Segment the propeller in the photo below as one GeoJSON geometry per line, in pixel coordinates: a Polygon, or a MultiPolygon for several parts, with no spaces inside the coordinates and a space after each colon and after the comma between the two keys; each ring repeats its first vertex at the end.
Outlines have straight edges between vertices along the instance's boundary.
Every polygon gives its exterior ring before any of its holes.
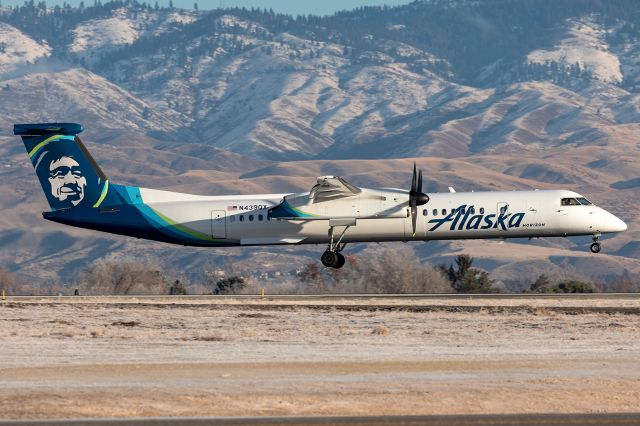
{"type": "Polygon", "coordinates": [[[422,173],[421,169],[418,174],[415,161],[414,164],[411,188],[409,194],[409,200],[410,212],[412,219],[412,223],[413,237],[416,233],[417,219],[417,207],[425,204],[429,202],[430,198],[428,195],[422,192],[422,173]]]}

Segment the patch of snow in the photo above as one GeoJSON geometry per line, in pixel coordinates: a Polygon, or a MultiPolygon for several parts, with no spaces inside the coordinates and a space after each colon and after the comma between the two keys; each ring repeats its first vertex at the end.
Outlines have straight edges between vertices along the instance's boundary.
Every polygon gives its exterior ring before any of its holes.
{"type": "Polygon", "coordinates": [[[593,75],[601,81],[613,83],[621,83],[623,78],[620,61],[618,57],[609,51],[609,47],[605,41],[606,31],[591,18],[585,18],[578,20],[567,20],[570,27],[566,37],[559,42],[552,50],[541,49],[530,52],[527,57],[529,63],[543,64],[548,61],[554,61],[568,66],[578,63],[583,68],[585,67],[592,71],[593,75]]]}
{"type": "Polygon", "coordinates": [[[120,47],[134,43],[141,37],[147,34],[159,35],[171,31],[180,25],[189,24],[197,19],[197,12],[179,10],[170,12],[142,11],[132,11],[125,8],[121,8],[114,11],[111,17],[104,19],[96,19],[87,21],[77,26],[73,32],[73,40],[69,47],[70,52],[85,58],[91,62],[102,53],[114,50],[120,47]]]}
{"type": "Polygon", "coordinates": [[[29,37],[14,27],[0,22],[0,74],[4,74],[15,70],[24,65],[33,63],[39,59],[50,56],[51,52],[51,48],[45,43],[39,43],[29,37]]]}
{"type": "Polygon", "coordinates": [[[254,22],[244,20],[232,15],[224,15],[216,20],[218,26],[223,29],[231,29],[235,27],[239,28],[248,33],[254,33],[259,30],[268,32],[264,27],[254,22]]]}
{"type": "Polygon", "coordinates": [[[119,46],[127,45],[132,43],[138,39],[140,31],[133,20],[128,18],[126,8],[116,10],[111,18],[91,20],[80,25],[73,31],[74,39],[69,49],[72,53],[81,54],[85,56],[95,56],[98,52],[106,50],[111,50],[119,46]]]}
{"type": "Polygon", "coordinates": [[[406,26],[401,24],[391,24],[386,27],[389,30],[395,31],[399,31],[402,30],[406,28],[406,26]]]}
{"type": "Polygon", "coordinates": [[[31,73],[2,83],[9,88],[7,93],[20,93],[14,101],[4,103],[0,120],[3,127],[6,120],[18,120],[27,122],[54,121],[66,121],[71,117],[80,122],[91,123],[94,128],[131,129],[146,131],[150,129],[170,132],[180,127],[181,123],[161,114],[150,105],[102,77],[80,68],[74,68],[59,72],[43,72],[31,73]]]}
{"type": "Polygon", "coordinates": [[[198,14],[199,13],[185,10],[177,10],[169,13],[154,32],[153,31],[154,35],[158,35],[166,32],[174,28],[179,25],[187,25],[192,23],[198,18],[198,14]]]}

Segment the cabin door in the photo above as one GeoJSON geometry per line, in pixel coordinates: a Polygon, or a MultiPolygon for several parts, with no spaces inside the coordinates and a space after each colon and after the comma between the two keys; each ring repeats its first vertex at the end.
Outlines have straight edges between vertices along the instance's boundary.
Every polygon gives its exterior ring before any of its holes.
{"type": "Polygon", "coordinates": [[[211,234],[213,238],[226,238],[226,212],[223,210],[216,210],[211,213],[212,217],[211,218],[211,234]]]}

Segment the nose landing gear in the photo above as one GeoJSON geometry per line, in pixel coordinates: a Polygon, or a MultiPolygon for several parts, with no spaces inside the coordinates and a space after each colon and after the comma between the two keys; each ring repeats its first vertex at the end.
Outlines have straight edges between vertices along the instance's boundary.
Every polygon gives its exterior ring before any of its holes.
{"type": "Polygon", "coordinates": [[[599,253],[601,250],[601,246],[599,242],[599,238],[600,236],[601,235],[597,234],[593,236],[593,242],[590,247],[591,252],[595,254],[599,253]]]}

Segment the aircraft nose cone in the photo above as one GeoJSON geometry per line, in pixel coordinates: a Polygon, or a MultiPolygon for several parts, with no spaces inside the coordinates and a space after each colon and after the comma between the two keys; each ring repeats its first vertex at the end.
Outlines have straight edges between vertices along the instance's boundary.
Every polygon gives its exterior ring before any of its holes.
{"type": "Polygon", "coordinates": [[[617,226],[617,231],[615,232],[621,232],[626,231],[628,227],[626,223],[620,219],[618,218],[616,218],[618,223],[617,226]]]}
{"type": "Polygon", "coordinates": [[[623,221],[614,215],[613,214],[609,214],[610,218],[607,218],[607,228],[611,229],[610,230],[609,232],[622,232],[627,230],[627,224],[623,221]]]}

